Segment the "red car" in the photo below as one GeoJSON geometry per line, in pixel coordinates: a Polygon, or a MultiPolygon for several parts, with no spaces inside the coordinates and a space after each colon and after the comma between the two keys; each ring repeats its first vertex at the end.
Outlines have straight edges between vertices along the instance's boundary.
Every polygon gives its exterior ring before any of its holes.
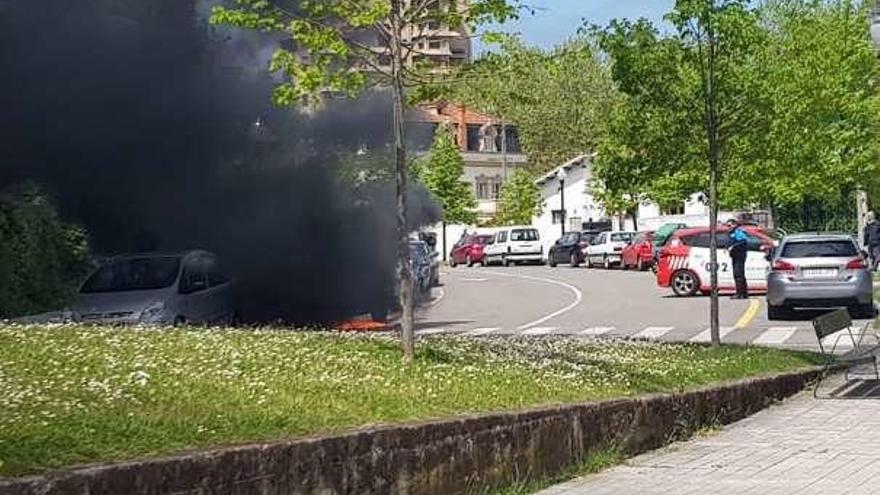
{"type": "Polygon", "coordinates": [[[628,245],[623,248],[621,255],[621,265],[624,269],[635,268],[640,271],[650,268],[653,262],[653,231],[638,233],[628,245]]]}
{"type": "Polygon", "coordinates": [[[476,263],[483,265],[485,264],[484,257],[484,247],[493,239],[493,235],[471,235],[464,238],[454,245],[450,253],[449,263],[452,268],[460,264],[465,264],[469,267],[476,263]]]}
{"type": "MultiPolygon", "coordinates": [[[[658,286],[671,288],[675,296],[692,296],[700,293],[707,294],[710,290],[710,236],[709,227],[679,229],[671,236],[660,252],[656,274],[658,286]]],[[[748,241],[748,253],[745,265],[745,272],[749,292],[762,292],[766,290],[766,276],[769,265],[764,254],[773,246],[773,239],[761,228],[753,226],[744,226],[748,241]]],[[[719,226],[717,232],[717,256],[719,291],[727,293],[735,290],[731,260],[727,249],[730,229],[726,226],[719,226]]]]}

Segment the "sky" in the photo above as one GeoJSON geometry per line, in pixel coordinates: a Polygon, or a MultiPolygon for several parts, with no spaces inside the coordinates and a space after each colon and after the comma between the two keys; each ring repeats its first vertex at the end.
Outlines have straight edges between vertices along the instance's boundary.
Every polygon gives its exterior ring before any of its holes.
{"type": "Polygon", "coordinates": [[[528,44],[548,48],[558,45],[574,34],[586,21],[604,26],[613,18],[627,18],[634,19],[645,17],[656,23],[661,23],[663,15],[672,8],[675,0],[528,0],[528,4],[536,8],[535,15],[523,11],[518,21],[506,24],[500,30],[519,33],[528,44]]]}

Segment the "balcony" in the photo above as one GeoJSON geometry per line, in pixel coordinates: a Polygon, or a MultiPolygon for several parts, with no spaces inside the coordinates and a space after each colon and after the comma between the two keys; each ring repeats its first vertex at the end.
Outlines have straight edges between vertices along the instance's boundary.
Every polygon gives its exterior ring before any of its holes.
{"type": "MultiPolygon", "coordinates": [[[[464,151],[461,154],[466,164],[483,165],[501,165],[503,160],[503,155],[499,152],[490,152],[464,151]]],[[[520,152],[507,152],[506,157],[507,163],[513,165],[523,165],[527,163],[527,156],[520,152]]]]}

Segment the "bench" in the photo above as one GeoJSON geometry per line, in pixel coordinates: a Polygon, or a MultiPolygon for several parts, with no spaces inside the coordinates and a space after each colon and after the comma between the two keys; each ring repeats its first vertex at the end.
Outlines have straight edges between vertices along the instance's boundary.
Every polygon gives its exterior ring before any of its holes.
{"type": "Polygon", "coordinates": [[[878,370],[878,359],[877,352],[880,348],[880,337],[874,332],[869,330],[874,322],[868,322],[859,330],[854,333],[852,320],[847,309],[838,309],[815,318],[812,323],[822,355],[826,358],[826,362],[814,389],[814,396],[817,396],[818,385],[821,380],[832,366],[839,365],[845,367],[845,382],[850,383],[850,371],[853,367],[864,364],[873,364],[875,378],[880,382],[880,370],[878,370]],[[839,355],[834,355],[842,338],[848,338],[852,343],[852,349],[839,355]],[[830,350],[826,350],[823,339],[838,333],[830,350]],[[865,337],[872,337],[876,342],[868,346],[864,341],[865,337]]]}

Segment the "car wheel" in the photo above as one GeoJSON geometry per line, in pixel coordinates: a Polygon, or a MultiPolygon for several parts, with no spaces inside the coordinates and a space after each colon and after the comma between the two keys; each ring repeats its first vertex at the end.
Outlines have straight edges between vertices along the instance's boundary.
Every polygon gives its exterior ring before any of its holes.
{"type": "Polygon", "coordinates": [[[505,257],[504,259],[503,257],[502,264],[507,267],[508,267],[514,264],[513,260],[508,259],[505,257]]]}
{"type": "Polygon", "coordinates": [[[449,261],[449,263],[450,267],[454,268],[457,266],[457,262],[455,260],[454,256],[450,256],[449,261]]]}
{"type": "Polygon", "coordinates": [[[767,316],[768,320],[786,320],[791,318],[793,313],[793,309],[783,306],[772,306],[768,304],[767,309],[767,316]]]}
{"type": "Polygon", "coordinates": [[[604,255],[603,258],[603,265],[604,269],[608,270],[611,269],[611,263],[607,255],[604,255]]]}
{"type": "Polygon", "coordinates": [[[547,262],[548,266],[552,268],[557,266],[557,263],[555,259],[554,260],[555,254],[551,252],[548,256],[547,262]]]}
{"type": "Polygon", "coordinates": [[[574,253],[571,253],[569,262],[571,267],[574,268],[578,267],[580,263],[578,259],[578,258],[577,254],[573,252],[574,253]]]}
{"type": "Polygon", "coordinates": [[[585,257],[585,267],[589,269],[593,268],[594,267],[591,256],[588,254],[586,254],[585,257]]]}
{"type": "Polygon", "coordinates": [[[182,316],[178,316],[174,319],[173,324],[175,326],[185,326],[187,322],[186,323],[186,319],[182,316]]]}
{"type": "Polygon", "coordinates": [[[675,295],[681,297],[689,297],[695,295],[699,289],[699,285],[696,277],[693,272],[686,270],[680,270],[673,275],[671,283],[672,288],[675,295]]]}
{"type": "Polygon", "coordinates": [[[853,319],[872,319],[876,316],[876,312],[873,304],[861,304],[863,305],[858,305],[847,308],[850,314],[853,319]]]}
{"type": "Polygon", "coordinates": [[[466,256],[465,263],[467,267],[472,267],[474,263],[470,255],[469,254],[466,256]]]}

